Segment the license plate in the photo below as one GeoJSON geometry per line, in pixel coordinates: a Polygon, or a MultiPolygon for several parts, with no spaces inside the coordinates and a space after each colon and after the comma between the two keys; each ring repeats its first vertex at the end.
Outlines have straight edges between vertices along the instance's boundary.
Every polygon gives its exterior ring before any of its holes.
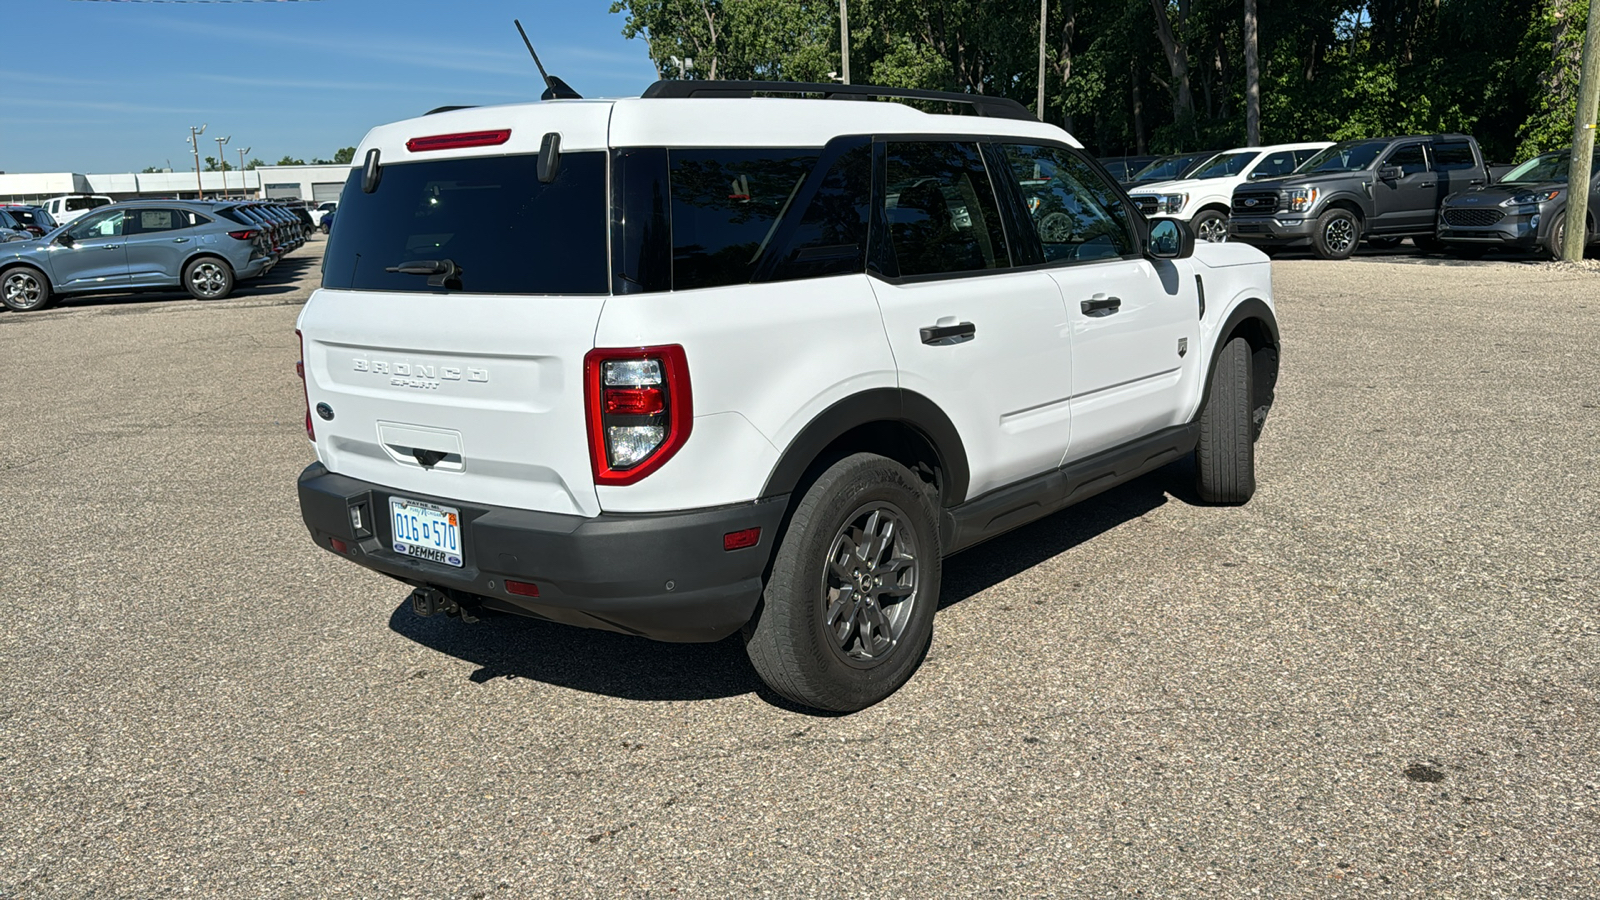
{"type": "Polygon", "coordinates": [[[393,551],[410,557],[458,567],[463,565],[459,510],[418,501],[390,498],[393,551]]]}

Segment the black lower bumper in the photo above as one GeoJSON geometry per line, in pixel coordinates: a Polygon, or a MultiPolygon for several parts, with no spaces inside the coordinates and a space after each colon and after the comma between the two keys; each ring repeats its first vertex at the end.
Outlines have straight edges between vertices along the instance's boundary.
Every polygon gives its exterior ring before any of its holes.
{"type": "Polygon", "coordinates": [[[787,496],[727,507],[660,514],[603,514],[592,518],[464,503],[446,498],[394,492],[382,486],[337,475],[315,462],[300,475],[298,487],[303,517],[315,543],[337,553],[336,540],[343,544],[349,560],[414,586],[439,588],[487,608],[525,614],[573,625],[635,634],[666,641],[697,642],[720,640],[739,629],[753,614],[763,586],[764,572],[787,505],[787,496]],[[464,565],[460,568],[404,556],[392,550],[388,502],[391,494],[460,510],[464,565]],[[724,535],[751,528],[761,528],[757,545],[732,551],[724,550],[724,535]],[[507,579],[537,586],[538,597],[520,596],[505,589],[507,579]],[[355,527],[352,509],[360,509],[361,530],[355,527]]]}
{"type": "Polygon", "coordinates": [[[1309,244],[1315,231],[1315,219],[1296,217],[1285,219],[1258,216],[1246,217],[1237,216],[1230,218],[1230,239],[1251,244],[1273,246],[1290,246],[1298,244],[1309,244]]]}

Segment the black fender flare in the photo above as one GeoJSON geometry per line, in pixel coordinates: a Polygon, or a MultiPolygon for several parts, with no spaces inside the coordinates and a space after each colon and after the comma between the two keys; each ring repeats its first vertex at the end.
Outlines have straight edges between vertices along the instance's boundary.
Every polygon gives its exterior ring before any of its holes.
{"type": "Polygon", "coordinates": [[[958,430],[950,419],[933,401],[918,393],[897,388],[878,388],[851,395],[836,402],[814,417],[782,451],[761,493],[762,499],[793,493],[813,463],[828,447],[842,436],[859,427],[880,422],[902,423],[920,433],[937,455],[942,473],[942,505],[947,507],[961,503],[965,499],[970,477],[967,457],[958,430]]]}

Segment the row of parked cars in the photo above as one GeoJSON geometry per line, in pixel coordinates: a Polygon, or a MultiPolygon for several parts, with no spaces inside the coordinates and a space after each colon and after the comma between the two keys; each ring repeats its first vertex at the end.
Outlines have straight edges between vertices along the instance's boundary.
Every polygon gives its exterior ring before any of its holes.
{"type": "MultiPolygon", "coordinates": [[[[1566,225],[1567,179],[1570,151],[1547,153],[1517,166],[1489,166],[1474,138],[1456,133],[1254,147],[1154,159],[1120,157],[1102,161],[1117,176],[1146,217],[1187,221],[1198,239],[1216,242],[1232,240],[1251,243],[1270,255],[1284,248],[1307,247],[1323,259],[1344,259],[1363,243],[1374,248],[1392,248],[1408,237],[1421,249],[1446,250],[1470,257],[1497,248],[1537,251],[1559,257],[1566,225]]],[[[1595,209],[1600,208],[1600,156],[1596,154],[1586,230],[1590,244],[1600,238],[1595,209]]]]}
{"type": "Polygon", "coordinates": [[[239,282],[267,274],[285,254],[305,244],[313,227],[304,213],[275,202],[245,201],[138,200],[105,204],[81,210],[69,224],[56,223],[45,208],[17,205],[2,207],[8,220],[26,216],[37,224],[16,238],[0,241],[0,302],[13,311],[41,310],[63,295],[183,288],[202,301],[227,297],[239,282]]]}

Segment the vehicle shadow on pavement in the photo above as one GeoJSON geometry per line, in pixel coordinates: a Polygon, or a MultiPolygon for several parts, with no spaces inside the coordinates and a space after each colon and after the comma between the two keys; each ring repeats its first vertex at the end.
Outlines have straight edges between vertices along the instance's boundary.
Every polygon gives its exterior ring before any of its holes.
{"type": "MultiPolygon", "coordinates": [[[[304,289],[296,282],[313,266],[320,265],[320,257],[296,257],[282,260],[268,275],[238,283],[230,297],[212,303],[226,304],[228,300],[290,293],[304,289]]],[[[62,297],[56,304],[57,309],[77,309],[97,307],[135,306],[154,303],[195,300],[188,292],[178,288],[167,290],[133,291],[123,293],[89,294],[62,297]]]]}
{"type": "MultiPolygon", "coordinates": [[[[430,649],[479,666],[468,678],[479,685],[495,679],[528,679],[560,687],[636,701],[707,700],[755,693],[772,706],[809,715],[831,715],[797,706],[769,690],[751,668],[738,635],[713,644],[669,644],[621,634],[579,628],[511,615],[490,615],[471,625],[443,616],[419,618],[404,601],[391,613],[390,630],[430,649]]],[[[1193,489],[1194,469],[1191,461],[1180,461],[945,561],[939,608],[952,606],[1072,548],[1175,500],[1189,504],[1199,503],[1193,489]]]]}

